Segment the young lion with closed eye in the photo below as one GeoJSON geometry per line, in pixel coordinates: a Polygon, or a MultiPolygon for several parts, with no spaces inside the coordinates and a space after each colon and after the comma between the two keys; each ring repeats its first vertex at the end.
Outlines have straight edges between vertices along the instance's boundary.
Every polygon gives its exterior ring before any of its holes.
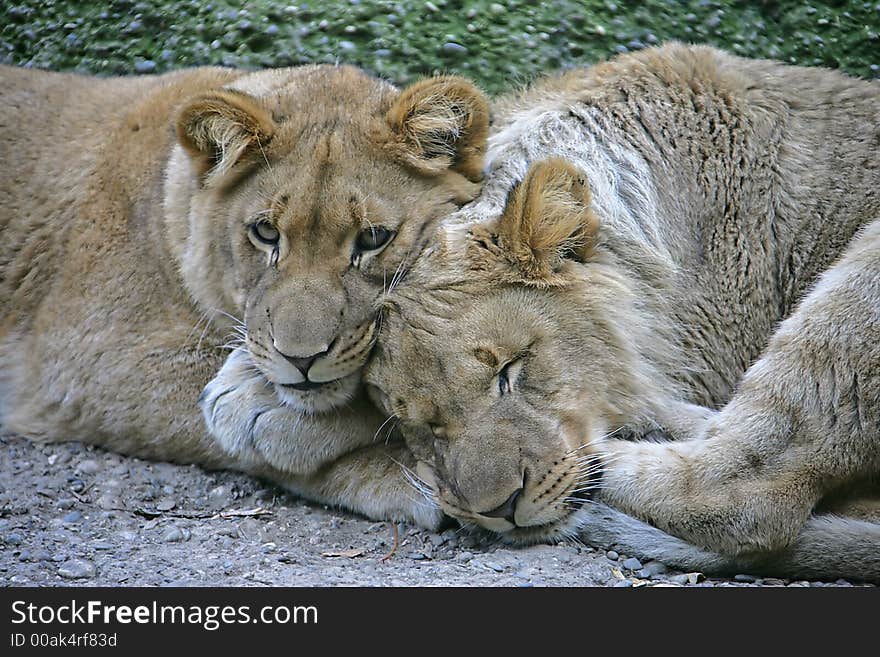
{"type": "Polygon", "coordinates": [[[615,542],[629,553],[712,572],[752,570],[784,576],[880,580],[880,196],[880,86],[827,71],[738,58],[713,49],[672,44],[545,80],[499,103],[487,182],[480,198],[439,230],[431,244],[385,298],[381,335],[365,377],[380,405],[397,419],[416,458],[426,496],[460,521],[496,532],[513,543],[555,540],[583,531],[588,540],[615,542]],[[661,432],[676,440],[657,442],[626,439],[661,432]]]}

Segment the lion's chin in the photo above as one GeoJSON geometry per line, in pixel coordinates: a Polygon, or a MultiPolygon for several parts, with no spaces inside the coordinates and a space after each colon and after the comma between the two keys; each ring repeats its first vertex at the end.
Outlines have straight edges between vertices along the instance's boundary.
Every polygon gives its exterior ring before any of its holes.
{"type": "Polygon", "coordinates": [[[503,531],[493,530],[475,523],[472,519],[465,520],[458,519],[460,524],[473,533],[497,540],[504,544],[516,547],[523,547],[540,544],[554,544],[577,540],[583,521],[580,517],[580,507],[555,520],[541,525],[521,527],[516,527],[503,531]]]}
{"type": "Polygon", "coordinates": [[[552,544],[576,540],[581,523],[578,519],[578,511],[573,511],[558,519],[542,525],[523,527],[517,527],[504,532],[493,532],[503,543],[513,546],[526,546],[538,544],[552,544]]]}
{"type": "Polygon", "coordinates": [[[304,413],[315,414],[328,412],[336,409],[346,404],[354,397],[359,385],[359,377],[357,372],[344,377],[305,389],[298,389],[292,386],[279,384],[274,384],[277,395],[284,404],[304,413]]]}

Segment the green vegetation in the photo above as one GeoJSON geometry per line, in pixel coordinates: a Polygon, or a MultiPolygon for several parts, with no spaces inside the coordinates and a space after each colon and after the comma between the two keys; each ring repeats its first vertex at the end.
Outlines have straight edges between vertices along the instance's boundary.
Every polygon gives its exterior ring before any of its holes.
{"type": "Polygon", "coordinates": [[[592,62],[670,39],[713,44],[746,56],[775,58],[799,64],[835,67],[866,78],[880,78],[880,2],[825,2],[704,0],[625,2],[621,0],[557,0],[545,1],[438,0],[405,2],[362,0],[285,2],[269,1],[188,0],[177,2],[14,0],[4,3],[5,22],[0,30],[0,61],[30,66],[110,74],[159,72],[191,65],[216,64],[257,68],[315,62],[343,62],[356,64],[400,84],[434,71],[457,72],[472,77],[490,91],[500,91],[544,71],[592,62]]]}

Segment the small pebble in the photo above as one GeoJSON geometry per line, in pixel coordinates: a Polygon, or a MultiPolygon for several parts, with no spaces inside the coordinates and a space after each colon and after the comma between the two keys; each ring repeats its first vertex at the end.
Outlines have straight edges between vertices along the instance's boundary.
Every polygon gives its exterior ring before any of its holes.
{"type": "Polygon", "coordinates": [[[94,565],[87,561],[76,559],[72,559],[67,561],[59,568],[58,573],[61,577],[68,579],[82,579],[95,577],[96,569],[94,565]]]}
{"type": "Polygon", "coordinates": [[[616,551],[612,550],[610,550],[606,552],[606,557],[611,560],[613,561],[617,561],[619,559],[619,555],[616,551]]]}
{"type": "Polygon", "coordinates": [[[180,527],[173,526],[164,533],[161,539],[164,542],[181,542],[187,540],[188,537],[184,531],[180,527]]]}
{"type": "Polygon", "coordinates": [[[650,561],[645,564],[643,568],[638,571],[639,577],[649,579],[661,574],[668,572],[668,567],[663,563],[656,561],[650,561]]]}
{"type": "Polygon", "coordinates": [[[463,55],[467,53],[467,48],[458,43],[452,42],[448,42],[443,44],[441,48],[442,52],[448,54],[463,55]]]}
{"type": "Polygon", "coordinates": [[[456,555],[455,561],[459,562],[464,563],[470,562],[473,558],[473,554],[468,551],[463,551],[456,555]]]}
{"type": "Polygon", "coordinates": [[[633,582],[625,579],[623,580],[616,581],[613,587],[616,588],[622,588],[631,587],[633,586],[633,582]]]}
{"type": "Polygon", "coordinates": [[[641,562],[635,557],[630,557],[623,561],[622,564],[623,567],[630,570],[639,570],[643,567],[641,562]]]}
{"type": "Polygon", "coordinates": [[[755,582],[758,579],[755,576],[747,574],[738,574],[734,576],[734,580],[738,582],[751,583],[755,582]]]}
{"type": "Polygon", "coordinates": [[[164,499],[159,501],[156,505],[157,510],[165,512],[174,509],[177,503],[173,500],[168,499],[164,499]]]}
{"type": "Polygon", "coordinates": [[[81,462],[77,467],[75,471],[82,474],[91,475],[95,474],[101,469],[99,464],[95,460],[91,459],[88,459],[81,462]]]}
{"type": "Polygon", "coordinates": [[[489,7],[490,12],[496,15],[502,14],[506,12],[506,8],[499,3],[492,3],[489,7]]]}
{"type": "Polygon", "coordinates": [[[31,557],[31,561],[37,562],[38,561],[42,562],[47,561],[51,561],[52,557],[51,553],[45,549],[37,549],[32,553],[31,557]]]}
{"type": "Polygon", "coordinates": [[[65,524],[71,524],[79,522],[82,519],[83,515],[80,511],[72,511],[64,516],[63,515],[62,522],[65,524]]]}
{"type": "Polygon", "coordinates": [[[487,562],[489,561],[483,563],[484,566],[498,573],[504,572],[504,567],[499,564],[495,562],[487,562]]]}
{"type": "Polygon", "coordinates": [[[123,506],[119,499],[114,495],[110,493],[104,493],[96,502],[97,506],[103,510],[109,510],[121,508],[123,506]]]}
{"type": "Polygon", "coordinates": [[[75,506],[76,500],[72,498],[62,498],[56,501],[59,509],[65,510],[73,508],[75,506]]]}
{"type": "Polygon", "coordinates": [[[155,71],[157,66],[155,62],[151,60],[142,60],[136,62],[134,66],[135,72],[141,74],[147,74],[151,73],[155,71]]]}
{"type": "Polygon", "coordinates": [[[696,584],[703,581],[705,578],[704,573],[695,572],[686,574],[688,579],[688,583],[692,584],[696,584]]]}

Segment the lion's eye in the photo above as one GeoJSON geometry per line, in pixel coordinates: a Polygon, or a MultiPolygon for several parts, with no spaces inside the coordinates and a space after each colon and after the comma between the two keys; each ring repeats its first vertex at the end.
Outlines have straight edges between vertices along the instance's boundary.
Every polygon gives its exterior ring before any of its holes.
{"type": "Polygon", "coordinates": [[[498,383],[499,394],[503,396],[511,392],[516,382],[522,367],[522,361],[518,359],[506,364],[500,371],[497,377],[498,383]]]}
{"type": "Polygon", "coordinates": [[[359,252],[375,251],[386,245],[394,235],[393,231],[382,227],[370,227],[359,232],[355,242],[355,249],[359,252]]]}
{"type": "Polygon", "coordinates": [[[259,242],[266,245],[273,246],[277,245],[280,238],[280,234],[276,227],[272,225],[269,221],[261,220],[251,224],[250,229],[252,236],[259,242]]]}

